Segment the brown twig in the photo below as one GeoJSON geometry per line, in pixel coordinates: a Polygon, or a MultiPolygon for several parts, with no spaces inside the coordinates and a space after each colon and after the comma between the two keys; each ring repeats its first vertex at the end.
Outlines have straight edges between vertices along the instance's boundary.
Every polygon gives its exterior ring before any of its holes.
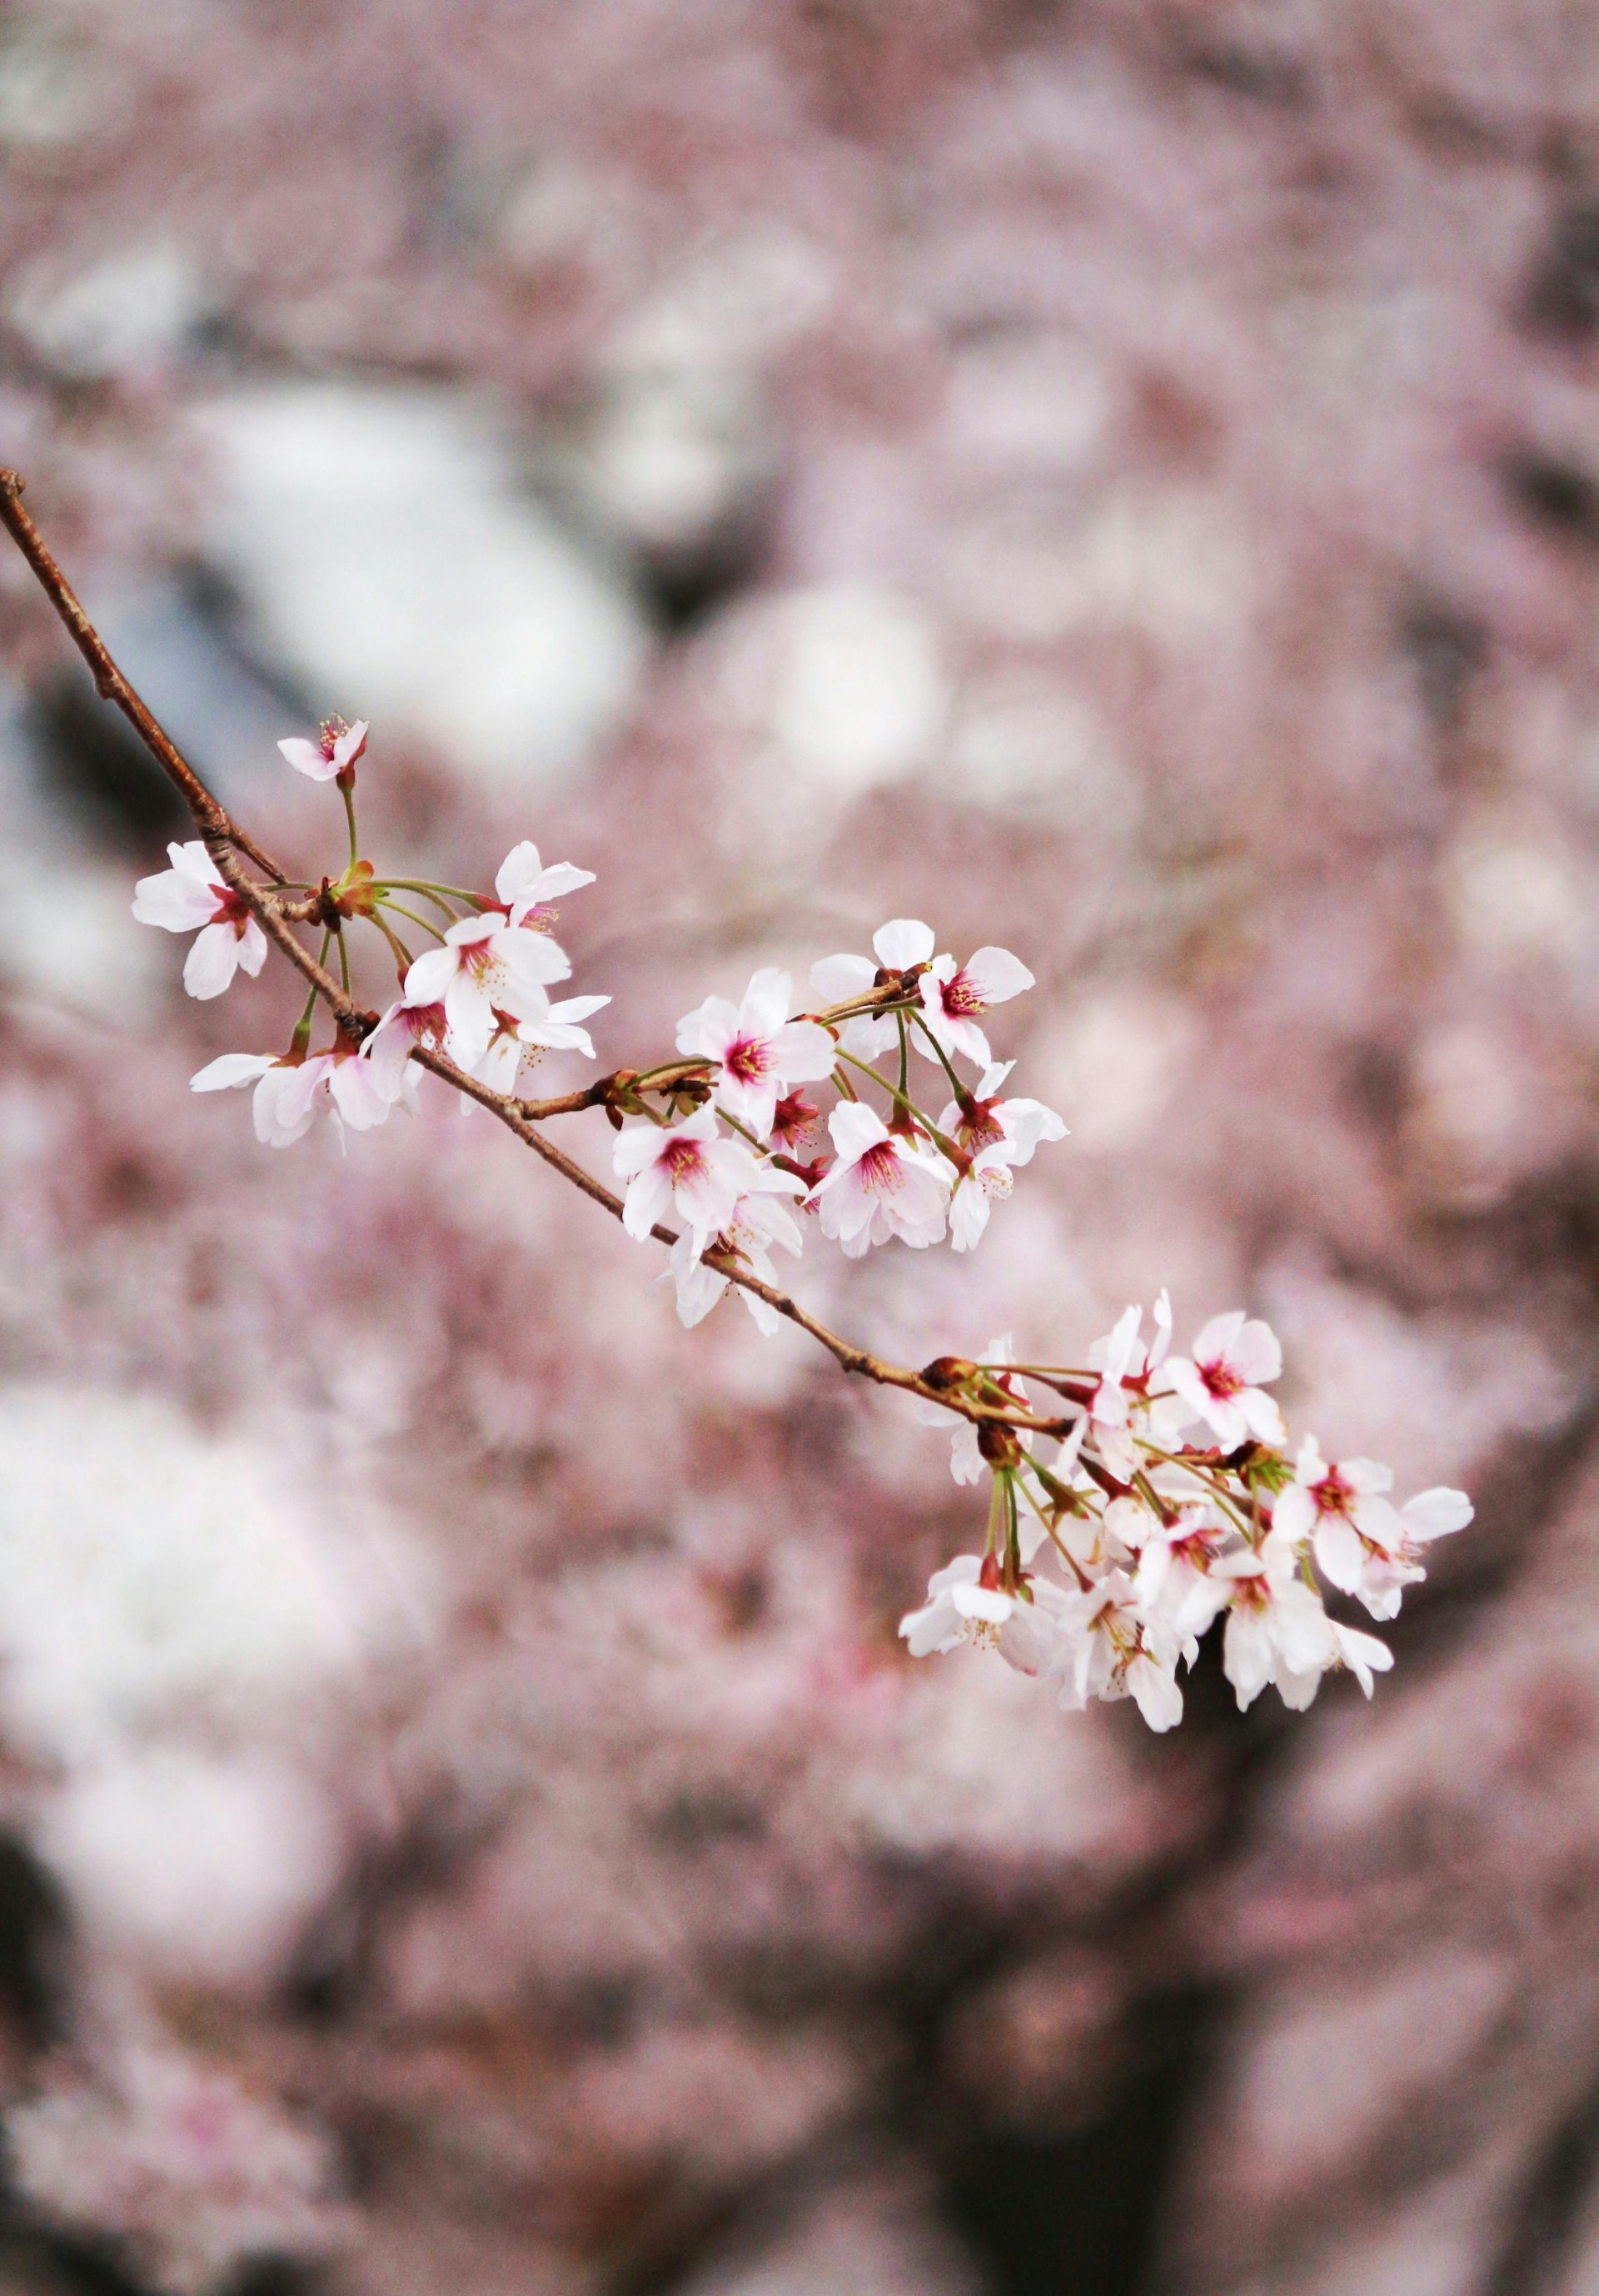
{"type": "MultiPolygon", "coordinates": [[[[249,906],[270,939],[324,1002],[347,1036],[359,1041],[374,1027],[378,1015],[354,1002],[340,984],[297,939],[291,926],[319,915],[318,896],[295,901],[273,890],[285,882],[283,873],[234,821],[181,753],[115,662],[21,503],[24,481],[16,472],[0,468],[0,516],[93,674],[99,693],[119,709],[183,798],[222,878],[249,906]],[[252,860],[274,882],[261,887],[244,870],[240,853],[252,860]]],[[[922,1398],[976,1423],[997,1423],[1056,1436],[1069,1432],[1070,1419],[1050,1419],[937,1387],[919,1371],[890,1363],[831,1330],[785,1292],[756,1275],[730,1253],[712,1249],[704,1255],[707,1265],[761,1300],[824,1347],[846,1372],[922,1398]]],[[[622,1200],[539,1132],[540,1120],[606,1103],[618,1078],[608,1078],[581,1092],[537,1103],[496,1093],[438,1052],[419,1046],[412,1055],[423,1068],[487,1110],[554,1169],[616,1218],[623,1217],[622,1200]]],[[[813,1016],[826,1024],[903,996],[904,983],[890,979],[852,1000],[813,1016]]],[[[680,1062],[646,1074],[653,1089],[696,1065],[680,1062]]],[[[672,1231],[657,1223],[652,1235],[670,1247],[677,1240],[672,1231]]]]}

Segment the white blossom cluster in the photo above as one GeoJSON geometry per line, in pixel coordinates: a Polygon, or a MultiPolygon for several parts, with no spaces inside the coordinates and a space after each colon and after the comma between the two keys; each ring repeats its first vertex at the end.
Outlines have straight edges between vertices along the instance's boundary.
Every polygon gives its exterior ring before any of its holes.
{"type": "MultiPolygon", "coordinates": [[[[1282,1374],[1281,1349],[1269,1326],[1236,1310],[1207,1321],[1186,1357],[1171,1354],[1172,1314],[1163,1292],[1146,1341],[1138,1306],[1090,1348],[1085,1366],[1015,1366],[1009,1337],[995,1342],[981,1363],[934,1365],[951,1393],[1031,1406],[1029,1379],[1066,1401],[1073,1423],[1050,1461],[1031,1431],[965,1423],[953,1439],[952,1472],[959,1484],[991,1480],[987,1545],[933,1574],[925,1606],[904,1618],[899,1631],[915,1657],[974,1644],[1054,1685],[1063,1709],[1131,1697],[1152,1730],[1170,1729],[1184,1712],[1178,1668],[1196,1662],[1201,1636],[1225,1616],[1221,1662],[1243,1710],[1270,1684],[1291,1709],[1308,1708],[1329,1670],[1349,1669],[1368,1696],[1393,1655],[1379,1637],[1328,1615],[1322,1582],[1382,1621],[1397,1616],[1405,1588],[1423,1579],[1426,1547],[1470,1522],[1473,1510],[1464,1492],[1436,1486],[1396,1506],[1390,1469],[1363,1456],[1328,1461],[1312,1435],[1292,1450],[1280,1409],[1267,1390],[1282,1374]]],[[[922,1406],[930,1422],[947,1423],[937,1406],[922,1406]]]]}
{"type": "MultiPolygon", "coordinates": [[[[680,1222],[671,1267],[683,1322],[696,1324],[726,1292],[730,1278],[704,1263],[710,1249],[771,1282],[771,1248],[799,1253],[804,1241],[795,1208],[815,1210],[821,1231],[852,1259],[894,1237],[919,1249],[948,1238],[956,1251],[971,1250],[1038,1144],[1066,1136],[1061,1118],[1034,1099],[1001,1096],[1012,1064],[994,1062],[981,1023],[988,1010],[1033,986],[1033,976],[1009,950],[987,947],[960,965],[919,920],[897,920],[876,933],[873,955],[837,955],[813,966],[812,987],[833,1018],[791,1017],[792,976],[770,967],[756,972],[740,1004],[712,996],[677,1024],[679,1061],[640,1076],[611,1103],[620,1127],[613,1154],[627,1233],[642,1240],[668,1213],[680,1222]],[[824,1121],[803,1087],[826,1084],[838,1095],[824,1121]],[[912,1093],[911,1047],[931,1066],[912,1093]],[[954,1063],[963,1058],[979,1071],[965,1082],[954,1063]],[[876,1064],[897,1054],[897,1078],[876,1064]]],[[[367,919],[402,958],[400,993],[364,1040],[338,1030],[326,1048],[311,1050],[312,1000],[284,1053],[223,1054],[193,1078],[196,1092],[253,1086],[256,1135],[276,1148],[303,1138],[320,1111],[356,1130],[373,1128],[416,1091],[415,1050],[426,1046],[498,1095],[518,1095],[545,1049],[595,1055],[585,1022],[611,1001],[605,995],[550,1000],[572,967],[552,931],[554,900],[595,881],[569,862],[545,865],[532,842],[519,843],[498,868],[492,896],[413,879],[381,878],[357,855],[352,789],[368,727],[331,718],[317,742],[291,738],[279,746],[298,771],[341,787],[352,822],[349,868],[322,894],[342,922],[367,919]],[[436,943],[413,957],[394,920],[436,943]]],[[[259,923],[198,841],[169,848],[170,869],[138,883],[133,914],[142,922],[195,936],[183,975],[190,995],[208,998],[225,992],[238,971],[258,973],[267,947],[259,923]]],[[[742,1293],[763,1331],[776,1324],[767,1302],[742,1293]]]]}
{"type": "MultiPolygon", "coordinates": [[[[1392,1655],[1379,1638],[1328,1615],[1321,1583],[1391,1620],[1431,1542],[1471,1521],[1464,1494],[1439,1487],[1395,1507],[1390,1470],[1363,1457],[1327,1462],[1311,1436],[1293,1454],[1271,1386],[1283,1368],[1275,1334],[1238,1310],[1207,1322],[1186,1357],[1171,1354],[1172,1313],[1162,1292],[1148,1340],[1133,1307],[1079,1366],[1015,1364],[1008,1339],[977,1363],[947,1357],[909,1378],[937,1424],[958,1417],[952,1465],[957,1482],[991,1481],[986,1547],[943,1568],[899,1630],[916,1657],[972,1641],[1054,1684],[1063,1707],[1130,1696],[1156,1731],[1181,1718],[1180,1670],[1224,1614],[1223,1666],[1244,1709],[1271,1683],[1289,1707],[1308,1707],[1327,1671],[1347,1667],[1368,1693],[1392,1655]]],[[[676,1062],[614,1074],[603,1088],[626,1233],[668,1242],[679,1319],[697,1324],[734,1283],[762,1332],[779,1327],[772,1250],[801,1253],[806,1214],[851,1259],[888,1241],[972,1250],[1038,1144],[1066,1136],[1061,1117],[1035,1099],[1004,1095],[1013,1063],[995,1062],[983,1023],[991,1009],[1034,986],[1032,973],[1007,949],[987,946],[959,964],[920,920],[898,919],[875,933],[871,955],[837,954],[811,968],[818,1010],[795,1015],[792,976],[770,966],[755,972],[740,1004],[711,995],[677,1023],[676,1062]]],[[[585,1022],[611,1001],[594,995],[550,1001],[572,966],[553,933],[554,900],[594,882],[593,873],[520,842],[501,864],[492,893],[380,874],[358,853],[353,789],[368,728],[331,718],[319,740],[279,744],[297,770],[340,787],[349,824],[349,865],[308,904],[348,977],[344,924],[371,923],[399,962],[399,995],[365,1033],[340,1026],[328,1047],[310,1050],[315,989],[283,1054],[225,1054],[192,1079],[197,1092],[251,1084],[258,1137],[279,1148],[301,1138],[324,1111],[337,1128],[370,1128],[415,1095],[417,1050],[434,1050],[495,1094],[515,1100],[545,1049],[595,1054],[585,1022]],[[435,944],[413,955],[395,921],[435,944]]],[[[138,885],[135,916],[195,937],[183,976],[190,995],[209,998],[263,964],[267,942],[256,916],[198,842],[170,848],[171,869],[138,885]]]]}

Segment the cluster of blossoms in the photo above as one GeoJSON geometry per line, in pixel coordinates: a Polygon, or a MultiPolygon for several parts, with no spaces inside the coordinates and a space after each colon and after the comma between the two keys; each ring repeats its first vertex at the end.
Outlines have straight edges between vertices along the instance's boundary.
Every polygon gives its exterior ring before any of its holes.
{"type": "MultiPolygon", "coordinates": [[[[838,954],[812,967],[817,1011],[795,1014],[792,976],[772,967],[756,972],[740,1004],[710,996],[677,1024],[676,1059],[646,1070],[620,1070],[561,1103],[521,1100],[524,1079],[546,1048],[594,1054],[585,1023],[608,997],[549,998],[572,968],[553,933],[555,900],[594,882],[592,873],[519,843],[498,869],[492,895],[418,879],[381,876],[359,856],[353,787],[367,728],[332,719],[319,740],[280,744],[296,769],[340,788],[349,828],[349,862],[339,880],[270,889],[278,917],[323,926],[319,972],[335,944],[348,1000],[348,924],[375,927],[398,965],[398,994],[379,1018],[340,1019],[331,1045],[312,1052],[315,986],[285,1053],[225,1054],[193,1078],[197,1092],[251,1084],[257,1135],[275,1147],[299,1140],[324,1111],[338,1128],[370,1128],[416,1094],[418,1051],[431,1054],[529,1118],[602,1106],[614,1128],[615,1207],[631,1237],[666,1242],[680,1320],[698,1324],[734,1284],[762,1332],[775,1330],[783,1307],[771,1252],[801,1253],[808,1218],[852,1259],[889,1241],[971,1250],[1039,1144],[1065,1136],[1062,1119],[1036,1100],[1005,1094],[1012,1063],[995,1062],[984,1024],[990,1011],[1034,985],[1010,951],[986,946],[962,964],[915,919],[890,922],[865,955],[838,954]],[[414,955],[400,925],[433,943],[414,955]]],[[[1321,1583],[1390,1620],[1431,1541],[1471,1520],[1464,1495],[1439,1488],[1395,1507],[1390,1471],[1362,1458],[1329,1463],[1310,1437],[1293,1453],[1270,1388],[1282,1366],[1270,1329],[1236,1311],[1207,1323],[1186,1357],[1171,1354],[1171,1311],[1162,1293],[1148,1338],[1133,1307],[1079,1366],[1017,1364],[1003,1341],[980,1362],[948,1357],[897,1378],[940,1425],[957,1418],[952,1468],[958,1483],[990,1482],[987,1546],[940,1570],[900,1631],[916,1657],[974,1641],[1056,1685],[1062,1706],[1130,1697],[1157,1731],[1181,1718],[1179,1669],[1224,1615],[1223,1665],[1243,1708],[1271,1683],[1289,1707],[1308,1707],[1326,1671],[1347,1667],[1367,1692],[1392,1659],[1382,1640],[1327,1614],[1321,1583]]],[[[202,841],[170,849],[171,869],[138,885],[135,915],[171,931],[197,932],[184,973],[191,995],[209,998],[263,964],[267,942],[250,901],[226,882],[202,841]]]]}
{"type": "MultiPolygon", "coordinates": [[[[961,1556],[931,1577],[926,1605],[904,1618],[899,1631],[915,1657],[973,1643],[1054,1685],[1065,1709],[1131,1696],[1152,1729],[1169,1729],[1183,1715],[1178,1667],[1195,1663],[1201,1636],[1225,1616],[1221,1663],[1243,1710],[1269,1685],[1296,1710],[1310,1705],[1326,1672],[1347,1667],[1367,1694],[1393,1656],[1379,1637],[1328,1615],[1322,1582],[1382,1621],[1397,1616],[1405,1587],[1424,1578],[1427,1546],[1469,1523],[1473,1511],[1464,1493],[1438,1486],[1396,1506],[1390,1470],[1362,1456],[1328,1462],[1312,1435],[1292,1450],[1280,1409],[1267,1390],[1282,1373],[1281,1348],[1267,1325],[1236,1310],[1209,1320],[1187,1357],[1172,1356],[1170,1303],[1162,1292],[1146,1340],[1141,1308],[1130,1307],[1080,1367],[1015,1364],[1009,1338],[996,1341],[980,1364],[945,1358],[927,1370],[931,1383],[962,1399],[1004,1404],[1009,1419],[964,1423],[954,1438],[952,1471],[957,1483],[991,1483],[986,1549],[961,1556]],[[1066,1403],[1064,1436],[1045,1435],[1029,1382],[1066,1403]]],[[[930,1421],[947,1424],[938,1406],[922,1406],[930,1421]]]]}

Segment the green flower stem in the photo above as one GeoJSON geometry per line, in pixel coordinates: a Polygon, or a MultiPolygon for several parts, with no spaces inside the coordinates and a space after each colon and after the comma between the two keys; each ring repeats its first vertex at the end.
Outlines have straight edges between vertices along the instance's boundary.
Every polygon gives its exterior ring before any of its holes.
{"type": "Polygon", "coordinates": [[[958,1170],[963,1170],[969,1160],[964,1151],[959,1148],[906,1093],[890,1085],[875,1068],[844,1051],[840,1047],[837,1058],[858,1069],[883,1089],[897,1104],[904,1108],[922,1127],[940,1149],[955,1162],[958,1170]]]}

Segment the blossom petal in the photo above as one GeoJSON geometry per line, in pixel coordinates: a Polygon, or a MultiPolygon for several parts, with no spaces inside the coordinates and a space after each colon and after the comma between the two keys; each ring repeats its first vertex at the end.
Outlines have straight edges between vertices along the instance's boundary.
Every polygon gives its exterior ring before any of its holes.
{"type": "Polygon", "coordinates": [[[976,952],[960,970],[985,1006],[1004,1002],[1035,987],[1035,976],[1011,951],[994,946],[986,946],[976,952]]]}
{"type": "Polygon", "coordinates": [[[224,922],[207,925],[196,937],[188,952],[182,976],[186,992],[198,1000],[208,1000],[223,993],[231,984],[239,962],[240,941],[232,923],[224,922]]]}
{"type": "Polygon", "coordinates": [[[934,955],[935,937],[931,929],[920,920],[898,919],[889,922],[874,934],[873,946],[882,967],[900,971],[928,961],[934,955]]]}
{"type": "Polygon", "coordinates": [[[811,968],[810,983],[824,1005],[853,1001],[873,989],[878,968],[866,957],[851,955],[837,955],[816,962],[811,968]]]}
{"type": "Polygon", "coordinates": [[[267,1070],[279,1065],[278,1056],[234,1054],[217,1057],[191,1078],[191,1091],[208,1092],[241,1086],[255,1082],[267,1070]]]}
{"type": "Polygon", "coordinates": [[[331,781],[340,769],[337,761],[325,756],[320,745],[299,737],[293,737],[278,742],[280,754],[298,771],[316,782],[331,781]]]}

